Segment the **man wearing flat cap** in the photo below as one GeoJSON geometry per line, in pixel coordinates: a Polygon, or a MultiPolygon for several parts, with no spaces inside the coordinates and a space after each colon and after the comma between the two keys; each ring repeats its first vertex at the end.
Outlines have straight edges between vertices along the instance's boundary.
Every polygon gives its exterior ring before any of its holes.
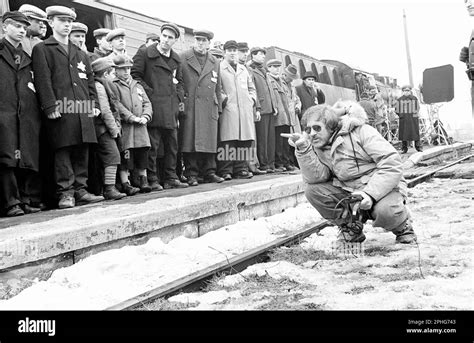
{"type": "Polygon", "coordinates": [[[159,35],[155,33],[147,33],[146,35],[145,42],[145,46],[149,46],[155,43],[159,43],[160,39],[159,40],[159,35]]]}
{"type": "Polygon", "coordinates": [[[316,76],[313,72],[309,71],[304,74],[303,78],[303,83],[296,87],[297,93],[301,101],[302,105],[301,112],[299,118],[301,121],[301,117],[308,108],[317,104],[321,104],[325,102],[325,94],[321,91],[319,92],[315,86],[316,78],[317,80],[316,76]]]}
{"type": "Polygon", "coordinates": [[[2,92],[0,99],[0,209],[1,215],[16,216],[40,211],[39,204],[41,197],[41,190],[38,186],[39,154],[39,138],[41,122],[40,109],[37,99],[33,82],[31,59],[22,49],[21,43],[26,34],[27,28],[30,24],[28,18],[22,13],[17,11],[3,13],[2,26],[5,36],[0,41],[0,88],[2,92]]]}
{"type": "Polygon", "coordinates": [[[45,9],[54,34],[33,48],[32,54],[35,86],[45,115],[45,125],[51,151],[54,155],[54,174],[59,208],[68,208],[73,207],[78,203],[89,203],[103,200],[103,196],[95,196],[87,191],[89,156],[89,143],[97,143],[93,119],[100,114],[92,69],[87,54],[69,41],[69,35],[72,28],[72,23],[76,18],[76,14],[72,9],[62,6],[50,6],[45,9]]]}
{"type": "Polygon", "coordinates": [[[46,34],[47,26],[47,17],[45,12],[37,7],[29,4],[25,4],[20,7],[18,11],[22,13],[27,17],[30,24],[27,29],[26,37],[21,42],[23,49],[30,57],[34,46],[42,41],[43,33],[46,34]]]}
{"type": "Polygon", "coordinates": [[[117,29],[112,30],[107,34],[106,38],[109,43],[112,50],[111,56],[110,57],[112,58],[119,55],[126,55],[126,34],[125,30],[121,28],[117,28],[117,29]]]}
{"type": "Polygon", "coordinates": [[[220,182],[225,181],[216,175],[216,159],[218,124],[220,96],[220,86],[219,61],[208,52],[210,41],[214,36],[212,32],[205,30],[194,30],[195,43],[191,49],[184,51],[180,57],[182,61],[185,96],[185,116],[180,121],[180,134],[181,140],[180,145],[185,167],[185,175],[190,186],[198,185],[198,176],[202,175],[205,182],[220,182]]]}
{"type": "Polygon", "coordinates": [[[109,56],[111,54],[112,50],[109,43],[106,38],[107,38],[107,34],[112,30],[104,28],[100,28],[93,31],[93,34],[96,40],[97,46],[98,47],[95,47],[93,52],[89,54],[92,63],[96,59],[109,56]]]}
{"type": "Polygon", "coordinates": [[[219,62],[220,63],[224,58],[224,53],[221,49],[217,48],[210,48],[209,51],[219,62]]]}
{"type": "Polygon", "coordinates": [[[144,88],[152,104],[153,112],[152,121],[147,124],[151,145],[148,156],[148,180],[153,191],[159,189],[160,175],[157,164],[157,159],[161,141],[164,146],[164,189],[188,187],[188,184],[180,182],[176,172],[178,145],[178,114],[184,110],[184,94],[182,68],[181,60],[179,56],[172,48],[179,37],[180,31],[177,25],[172,23],[166,23],[161,26],[160,43],[154,44],[139,49],[133,59],[134,63],[131,72],[132,77],[138,81],[144,88]]]}
{"type": "Polygon", "coordinates": [[[237,45],[238,54],[239,58],[239,63],[245,66],[249,55],[249,47],[247,42],[238,42],[237,45]]]}
{"type": "Polygon", "coordinates": [[[73,22],[69,38],[70,41],[77,46],[82,50],[87,53],[88,53],[87,48],[85,44],[86,40],[86,35],[88,31],[88,27],[84,24],[79,22],[73,22]]]}
{"type": "Polygon", "coordinates": [[[414,141],[415,149],[422,152],[422,148],[420,140],[419,123],[419,112],[420,106],[417,97],[412,94],[412,88],[409,84],[402,87],[402,96],[396,100],[394,108],[396,113],[399,117],[399,140],[402,141],[402,153],[408,153],[408,145],[410,141],[414,141]]]}
{"type": "Polygon", "coordinates": [[[226,180],[230,180],[233,178],[241,178],[245,179],[254,176],[249,171],[248,163],[252,158],[251,147],[252,143],[255,139],[254,112],[257,97],[255,87],[251,76],[246,67],[238,63],[237,43],[232,39],[224,44],[225,58],[220,65],[220,73],[222,80],[222,113],[219,119],[219,139],[217,161],[218,159],[218,174],[226,180]],[[235,153],[235,151],[244,151],[248,152],[247,154],[235,153]]]}
{"type": "Polygon", "coordinates": [[[256,89],[257,96],[256,111],[260,112],[260,120],[255,122],[256,134],[257,139],[256,143],[258,160],[260,164],[259,171],[266,173],[275,173],[274,161],[275,155],[275,116],[277,115],[276,102],[274,94],[271,90],[265,66],[266,50],[259,47],[253,47],[250,52],[251,58],[251,62],[248,69],[252,76],[256,89]]]}

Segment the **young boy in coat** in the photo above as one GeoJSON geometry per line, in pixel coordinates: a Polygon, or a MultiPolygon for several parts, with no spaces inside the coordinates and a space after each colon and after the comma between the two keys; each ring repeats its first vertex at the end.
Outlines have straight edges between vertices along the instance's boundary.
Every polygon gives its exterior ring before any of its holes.
{"type": "Polygon", "coordinates": [[[5,215],[11,217],[40,211],[39,203],[41,190],[38,186],[39,150],[39,137],[41,121],[40,110],[37,100],[33,83],[31,60],[22,48],[21,43],[26,34],[26,29],[29,25],[28,17],[17,11],[4,13],[2,26],[6,36],[0,42],[0,88],[2,92],[0,99],[0,206],[5,215]]]}
{"type": "MultiPolygon", "coordinates": [[[[121,138],[121,149],[122,160],[119,173],[122,186],[128,181],[128,175],[130,171],[135,169],[138,175],[140,192],[150,192],[151,188],[148,182],[147,176],[148,152],[151,146],[146,124],[152,120],[152,106],[142,86],[135,80],[131,78],[130,72],[133,64],[132,60],[125,55],[119,55],[112,58],[116,68],[116,76],[114,83],[118,96],[118,101],[117,108],[121,118],[123,134],[121,138]]],[[[163,190],[160,184],[157,190],[163,190]]]]}
{"type": "Polygon", "coordinates": [[[129,195],[134,195],[140,190],[130,186],[123,189],[126,193],[121,193],[116,189],[115,184],[117,172],[117,168],[121,161],[119,149],[116,140],[120,137],[121,129],[120,118],[114,105],[117,100],[112,87],[113,87],[112,81],[115,77],[114,63],[111,59],[106,57],[95,60],[91,65],[95,75],[95,83],[101,112],[100,116],[95,118],[95,126],[98,142],[98,147],[97,152],[104,171],[104,190],[103,195],[106,200],[117,200],[129,195]]]}
{"type": "Polygon", "coordinates": [[[72,27],[72,23],[76,18],[76,14],[72,9],[62,6],[51,6],[46,8],[49,24],[53,31],[53,35],[41,43],[34,46],[32,54],[35,86],[38,93],[41,106],[46,116],[45,125],[50,145],[54,155],[54,174],[59,208],[67,208],[74,207],[76,203],[91,203],[105,200],[102,196],[93,195],[86,190],[88,177],[89,143],[97,143],[93,119],[100,113],[92,71],[87,54],[69,41],[68,37],[72,27]]]}

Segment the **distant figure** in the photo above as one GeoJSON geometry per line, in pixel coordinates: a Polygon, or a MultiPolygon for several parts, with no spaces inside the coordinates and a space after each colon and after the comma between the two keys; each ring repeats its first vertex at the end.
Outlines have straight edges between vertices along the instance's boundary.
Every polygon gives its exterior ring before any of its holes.
{"type": "Polygon", "coordinates": [[[82,50],[87,53],[88,53],[85,43],[86,41],[86,35],[88,31],[88,27],[84,24],[79,22],[73,22],[71,31],[69,37],[70,41],[77,46],[82,50]]]}
{"type": "Polygon", "coordinates": [[[314,86],[316,80],[316,76],[311,72],[306,72],[302,79],[303,79],[303,83],[296,87],[297,94],[300,99],[302,104],[301,111],[299,115],[299,119],[301,120],[302,116],[307,109],[312,106],[319,104],[319,101],[325,102],[325,97],[321,90],[319,93],[314,86]]]}
{"type": "Polygon", "coordinates": [[[421,152],[422,148],[420,143],[419,120],[419,103],[417,98],[413,95],[411,86],[407,85],[402,87],[403,95],[395,101],[395,110],[399,118],[399,140],[402,141],[402,152],[407,154],[409,141],[414,141],[416,150],[421,152]]]}
{"type": "Polygon", "coordinates": [[[238,53],[238,59],[239,63],[245,66],[250,52],[249,51],[249,47],[247,42],[239,42],[238,44],[237,42],[238,48],[237,47],[238,53]]]}
{"type": "Polygon", "coordinates": [[[160,41],[160,39],[158,35],[154,33],[149,33],[146,35],[146,39],[145,46],[147,46],[147,47],[155,43],[159,43],[160,41]]]}
{"type": "Polygon", "coordinates": [[[110,55],[111,51],[112,51],[109,43],[106,38],[108,33],[112,30],[104,28],[100,28],[93,31],[93,34],[96,40],[97,46],[92,53],[88,53],[91,60],[91,62],[99,58],[105,57],[109,55],[110,55]]]}
{"type": "Polygon", "coordinates": [[[222,62],[224,58],[224,53],[221,49],[217,48],[210,48],[209,51],[219,62],[222,62]]]}
{"type": "Polygon", "coordinates": [[[43,41],[40,39],[46,34],[47,26],[47,17],[45,12],[37,7],[29,4],[25,4],[20,7],[18,11],[28,17],[30,24],[27,29],[26,36],[21,43],[24,51],[31,57],[32,50],[35,45],[43,41]]]}
{"type": "Polygon", "coordinates": [[[126,50],[126,34],[124,29],[118,28],[116,29],[111,31],[107,34],[106,38],[109,43],[112,50],[111,57],[112,58],[119,55],[127,55],[126,50]]]}

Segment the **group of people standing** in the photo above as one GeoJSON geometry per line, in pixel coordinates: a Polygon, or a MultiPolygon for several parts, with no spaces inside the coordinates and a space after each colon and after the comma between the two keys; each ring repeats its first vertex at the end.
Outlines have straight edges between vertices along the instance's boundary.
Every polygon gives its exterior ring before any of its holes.
{"type": "Polygon", "coordinates": [[[194,30],[195,45],[180,54],[172,49],[181,34],[179,27],[172,23],[162,24],[159,34],[147,34],[147,40],[132,58],[126,54],[126,30],[101,28],[93,31],[97,46],[93,52],[88,52],[84,41],[89,27],[76,21],[76,13],[66,6],[49,6],[44,11],[36,6],[25,4],[19,10],[5,13],[2,19],[4,37],[0,43],[0,84],[2,90],[0,128],[0,205],[4,216],[15,216],[37,212],[49,207],[69,208],[79,204],[119,199],[138,193],[193,186],[203,183],[218,183],[235,178],[250,178],[254,175],[296,170],[297,164],[293,151],[280,133],[301,132],[300,121],[303,112],[313,105],[324,102],[324,93],[314,85],[315,77],[310,73],[304,76],[302,85],[295,88],[292,81],[298,78],[296,66],[292,65],[282,68],[282,62],[276,59],[266,60],[265,49],[230,40],[225,43],[222,50],[209,47],[214,34],[207,30],[194,30]],[[52,28],[52,35],[45,40],[46,24],[52,28]]]}

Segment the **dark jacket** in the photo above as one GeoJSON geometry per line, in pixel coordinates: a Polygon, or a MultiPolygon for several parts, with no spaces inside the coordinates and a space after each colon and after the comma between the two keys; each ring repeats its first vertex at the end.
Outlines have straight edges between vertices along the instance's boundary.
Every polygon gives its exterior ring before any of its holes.
{"type": "Polygon", "coordinates": [[[313,88],[307,87],[304,83],[296,87],[297,94],[300,99],[302,104],[301,111],[299,118],[300,120],[304,113],[308,108],[317,104],[317,97],[316,93],[313,88]]]}
{"type": "Polygon", "coordinates": [[[45,119],[45,125],[49,141],[53,149],[86,143],[97,143],[94,125],[92,117],[93,108],[99,108],[93,74],[87,54],[69,41],[68,47],[69,51],[69,57],[55,38],[52,36],[35,46],[32,54],[35,86],[37,90],[41,107],[45,115],[52,113],[57,108],[62,116],[57,119],[45,119]]]}
{"type": "Polygon", "coordinates": [[[41,121],[39,106],[35,92],[31,70],[31,58],[23,51],[21,55],[21,61],[18,71],[13,57],[7,49],[5,39],[1,39],[0,44],[0,90],[1,94],[0,101],[0,166],[25,168],[38,171],[39,159],[39,136],[41,121]]]}
{"type": "Polygon", "coordinates": [[[179,103],[184,101],[184,93],[181,61],[177,53],[172,50],[171,52],[169,64],[163,59],[157,48],[157,42],[147,47],[139,49],[133,59],[133,66],[131,70],[132,77],[138,81],[144,88],[152,104],[153,110],[153,116],[152,121],[148,123],[148,127],[159,127],[167,129],[173,129],[177,128],[177,121],[179,109],[179,103]]]}
{"type": "Polygon", "coordinates": [[[252,62],[248,69],[253,77],[253,79],[256,89],[259,108],[257,107],[261,114],[271,114],[275,112],[276,105],[274,95],[271,91],[271,89],[266,73],[261,71],[256,63],[252,62]]]}
{"type": "Polygon", "coordinates": [[[91,63],[97,59],[109,56],[110,55],[112,51],[107,52],[105,53],[97,47],[95,47],[93,52],[89,52],[88,54],[91,63]]]}
{"type": "Polygon", "coordinates": [[[399,139],[402,141],[416,141],[420,140],[419,125],[419,105],[418,100],[413,94],[408,96],[402,96],[396,100],[395,105],[395,111],[399,117],[399,139]]]}
{"type": "Polygon", "coordinates": [[[183,76],[185,91],[185,116],[180,122],[180,131],[182,131],[182,137],[181,150],[184,152],[194,152],[215,153],[217,149],[218,118],[221,111],[219,108],[221,94],[220,83],[219,61],[208,52],[206,62],[201,70],[200,64],[196,57],[193,49],[188,49],[181,56],[183,71],[183,76]]]}

